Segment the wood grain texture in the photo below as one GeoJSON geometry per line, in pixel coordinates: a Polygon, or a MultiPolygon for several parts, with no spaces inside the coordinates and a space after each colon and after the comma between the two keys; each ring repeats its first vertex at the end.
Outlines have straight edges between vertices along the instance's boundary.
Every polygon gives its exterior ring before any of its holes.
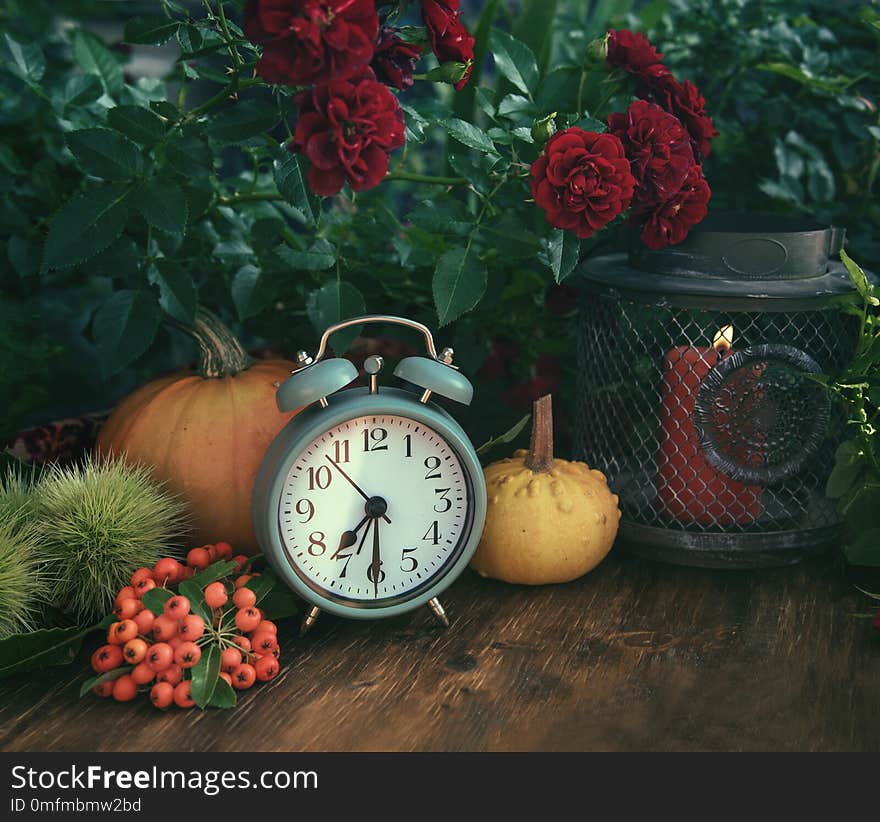
{"type": "Polygon", "coordinates": [[[8,681],[0,687],[0,748],[7,751],[72,750],[495,750],[880,750],[880,641],[867,622],[852,615],[868,610],[867,599],[855,590],[837,558],[817,559],[796,567],[758,571],[723,572],[656,565],[615,552],[596,571],[573,583],[534,589],[485,581],[468,571],[442,598],[453,624],[447,632],[435,626],[428,610],[378,623],[345,622],[324,615],[306,639],[295,639],[295,625],[285,625],[284,672],[274,682],[252,689],[234,711],[157,712],[145,699],[124,705],[76,695],[84,667],[61,669],[8,681]]]}

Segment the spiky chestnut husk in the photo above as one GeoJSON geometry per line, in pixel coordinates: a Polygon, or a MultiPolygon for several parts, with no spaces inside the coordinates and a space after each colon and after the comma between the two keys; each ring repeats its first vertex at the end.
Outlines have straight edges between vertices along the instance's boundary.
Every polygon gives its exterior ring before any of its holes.
{"type": "Polygon", "coordinates": [[[81,466],[49,469],[34,489],[40,556],[52,574],[51,595],[54,601],[83,621],[92,620],[111,610],[114,594],[127,583],[132,572],[139,567],[151,567],[163,556],[174,555],[185,529],[184,504],[153,480],[147,467],[126,465],[121,459],[89,459],[81,466]]]}
{"type": "Polygon", "coordinates": [[[34,507],[33,488],[36,477],[35,469],[22,465],[21,467],[13,466],[8,468],[0,483],[0,523],[9,525],[14,531],[34,522],[34,507]]]}
{"type": "Polygon", "coordinates": [[[0,639],[36,628],[35,618],[45,603],[48,590],[46,573],[38,559],[36,530],[30,525],[24,525],[11,521],[0,522],[0,639]]]}

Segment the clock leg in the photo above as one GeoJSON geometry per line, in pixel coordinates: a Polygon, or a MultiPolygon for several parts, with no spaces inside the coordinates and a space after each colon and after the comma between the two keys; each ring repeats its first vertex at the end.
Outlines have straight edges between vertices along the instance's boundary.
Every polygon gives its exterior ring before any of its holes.
{"type": "Polygon", "coordinates": [[[310,608],[307,614],[301,623],[299,635],[302,637],[309,631],[316,621],[321,612],[319,607],[315,606],[310,608]]]}
{"type": "Polygon", "coordinates": [[[445,611],[438,598],[435,597],[428,602],[428,604],[433,614],[437,620],[443,627],[448,628],[450,623],[445,611]]]}

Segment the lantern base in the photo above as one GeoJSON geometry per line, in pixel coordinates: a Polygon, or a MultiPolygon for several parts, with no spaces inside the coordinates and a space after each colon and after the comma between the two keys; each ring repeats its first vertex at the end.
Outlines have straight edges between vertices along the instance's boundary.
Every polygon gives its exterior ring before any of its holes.
{"type": "Polygon", "coordinates": [[[841,539],[842,529],[837,525],[814,529],[753,533],[693,532],[638,524],[622,520],[618,534],[618,543],[623,549],[644,558],[685,566],[709,568],[748,569],[793,565],[808,557],[825,551],[841,539]]]}

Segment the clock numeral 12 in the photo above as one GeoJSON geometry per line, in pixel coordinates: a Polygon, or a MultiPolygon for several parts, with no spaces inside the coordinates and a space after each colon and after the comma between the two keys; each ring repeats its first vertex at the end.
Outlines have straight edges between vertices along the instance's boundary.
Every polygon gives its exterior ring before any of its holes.
{"type": "Polygon", "coordinates": [[[364,429],[363,435],[364,443],[363,451],[367,452],[371,451],[388,450],[388,443],[382,444],[388,435],[388,431],[383,428],[376,428],[372,429],[364,429]]]}

